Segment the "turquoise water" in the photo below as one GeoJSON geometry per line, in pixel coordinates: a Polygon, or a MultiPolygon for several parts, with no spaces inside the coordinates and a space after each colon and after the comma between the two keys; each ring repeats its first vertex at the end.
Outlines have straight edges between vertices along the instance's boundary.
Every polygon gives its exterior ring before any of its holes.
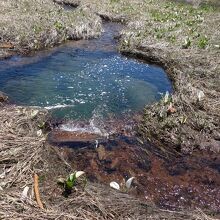
{"type": "Polygon", "coordinates": [[[109,32],[108,28],[101,38],[95,40],[74,42],[55,49],[28,57],[17,56],[0,62],[0,90],[8,94],[17,103],[21,105],[40,106],[49,109],[56,117],[75,119],[89,119],[95,114],[99,113],[105,116],[110,115],[120,115],[141,110],[146,105],[160,99],[161,94],[171,90],[171,84],[165,72],[161,68],[121,56],[115,49],[115,42],[113,36],[112,26],[109,32]]]}

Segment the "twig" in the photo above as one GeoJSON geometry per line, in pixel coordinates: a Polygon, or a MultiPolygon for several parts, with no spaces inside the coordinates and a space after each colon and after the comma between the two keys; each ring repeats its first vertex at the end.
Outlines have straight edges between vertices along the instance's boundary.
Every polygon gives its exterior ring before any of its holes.
{"type": "Polygon", "coordinates": [[[41,201],[39,191],[38,180],[39,178],[37,174],[34,174],[34,190],[37,203],[41,209],[44,209],[43,205],[41,201]]]}

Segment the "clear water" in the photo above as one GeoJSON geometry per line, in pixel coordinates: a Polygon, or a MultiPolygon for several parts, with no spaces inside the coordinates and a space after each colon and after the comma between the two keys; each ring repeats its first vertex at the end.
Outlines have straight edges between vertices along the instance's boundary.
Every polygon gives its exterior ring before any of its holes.
{"type": "Polygon", "coordinates": [[[63,118],[78,119],[90,119],[96,112],[105,116],[110,114],[117,115],[125,114],[141,110],[146,105],[158,100],[161,96],[161,94],[171,90],[171,84],[165,72],[161,68],[121,56],[116,50],[113,36],[113,32],[118,28],[113,25],[108,25],[105,32],[101,38],[95,40],[74,42],[58,48],[29,57],[25,57],[17,56],[0,62],[0,90],[8,94],[17,103],[22,105],[39,106],[50,109],[55,116],[63,118]]]}

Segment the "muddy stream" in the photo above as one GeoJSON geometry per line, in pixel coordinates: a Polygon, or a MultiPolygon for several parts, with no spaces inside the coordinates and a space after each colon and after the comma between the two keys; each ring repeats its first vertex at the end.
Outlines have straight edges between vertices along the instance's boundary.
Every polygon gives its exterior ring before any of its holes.
{"type": "Polygon", "coordinates": [[[167,91],[171,93],[172,89],[171,83],[163,69],[154,65],[121,56],[117,51],[117,35],[122,27],[116,24],[109,23],[104,25],[105,31],[99,39],[71,42],[51,50],[33,54],[27,57],[15,56],[6,60],[0,61],[0,84],[1,90],[13,98],[13,102],[23,105],[42,107],[48,109],[55,118],[62,121],[48,136],[48,142],[57,146],[65,159],[78,170],[84,170],[91,181],[103,182],[108,188],[111,181],[116,181],[123,186],[126,179],[135,177],[132,187],[128,193],[167,209],[176,210],[184,208],[198,208],[207,209],[213,212],[220,213],[220,157],[212,152],[200,151],[185,155],[171,150],[166,146],[162,147],[153,146],[149,143],[141,141],[135,133],[135,127],[141,118],[141,111],[145,105],[160,100],[162,96],[167,91]]]}

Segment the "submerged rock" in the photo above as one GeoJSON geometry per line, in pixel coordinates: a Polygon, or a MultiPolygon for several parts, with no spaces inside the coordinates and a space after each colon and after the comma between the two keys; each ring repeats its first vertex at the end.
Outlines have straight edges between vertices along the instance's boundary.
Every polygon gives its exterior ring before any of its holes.
{"type": "Polygon", "coordinates": [[[48,141],[51,143],[59,145],[66,146],[74,147],[74,144],[80,143],[83,144],[95,144],[97,140],[102,140],[105,138],[99,134],[87,132],[82,132],[78,131],[78,132],[63,131],[59,130],[60,131],[52,131],[48,136],[48,141]]]}
{"type": "Polygon", "coordinates": [[[0,93],[0,103],[3,103],[8,101],[8,97],[5,93],[1,92],[0,93]]]}

